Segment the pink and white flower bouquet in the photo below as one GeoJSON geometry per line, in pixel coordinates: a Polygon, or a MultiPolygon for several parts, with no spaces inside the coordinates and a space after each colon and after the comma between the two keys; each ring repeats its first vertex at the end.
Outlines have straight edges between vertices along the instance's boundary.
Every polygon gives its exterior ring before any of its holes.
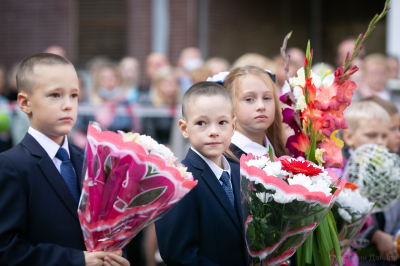
{"type": "Polygon", "coordinates": [[[290,258],[321,222],[328,213],[338,195],[345,183],[344,179],[339,179],[333,171],[325,169],[309,161],[283,156],[279,158],[267,156],[255,157],[251,154],[243,155],[240,162],[242,181],[241,191],[242,195],[242,209],[245,228],[246,245],[254,264],[267,265],[278,265],[290,258]]]}
{"type": "Polygon", "coordinates": [[[148,136],[130,133],[102,131],[100,127],[90,124],[88,130],[83,173],[84,178],[78,212],[86,246],[88,251],[111,251],[122,248],[144,227],[159,218],[187,194],[197,183],[183,165],[177,162],[172,152],[166,147],[159,144],[148,136]]]}

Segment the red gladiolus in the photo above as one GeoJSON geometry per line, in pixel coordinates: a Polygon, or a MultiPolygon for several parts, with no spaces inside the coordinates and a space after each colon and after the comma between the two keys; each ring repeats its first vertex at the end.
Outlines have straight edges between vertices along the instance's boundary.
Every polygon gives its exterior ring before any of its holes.
{"type": "Polygon", "coordinates": [[[334,73],[334,78],[335,76],[334,82],[340,83],[341,80],[344,74],[344,71],[342,66],[338,67],[336,71],[334,73]]]}
{"type": "Polygon", "coordinates": [[[316,103],[318,108],[322,110],[326,110],[326,109],[330,108],[334,110],[338,110],[341,103],[337,101],[337,96],[336,98],[337,92],[337,87],[335,82],[332,86],[328,87],[320,86],[317,90],[316,103]]]}
{"type": "Polygon", "coordinates": [[[330,138],[329,141],[325,141],[319,144],[318,143],[318,148],[322,149],[326,149],[323,155],[323,159],[325,162],[323,166],[326,168],[341,168],[343,165],[343,159],[341,149],[339,146],[337,146],[336,142],[330,138]]]}
{"type": "Polygon", "coordinates": [[[324,112],[324,121],[322,129],[321,129],[323,134],[329,137],[335,130],[342,129],[347,129],[347,125],[346,120],[343,116],[343,112],[346,108],[348,106],[344,103],[343,103],[339,106],[339,110],[335,110],[329,109],[325,111],[324,112]]]}
{"type": "Polygon", "coordinates": [[[314,102],[316,97],[316,94],[317,90],[314,84],[312,84],[312,78],[305,78],[305,87],[303,89],[303,93],[306,90],[308,93],[308,97],[310,102],[314,102]]]}
{"type": "Polygon", "coordinates": [[[354,81],[346,80],[341,84],[339,86],[339,84],[335,82],[333,85],[335,85],[336,83],[337,89],[337,100],[342,103],[345,103],[350,106],[353,95],[353,92],[356,88],[357,86],[354,81]]]}
{"type": "Polygon", "coordinates": [[[307,138],[303,132],[298,138],[297,141],[297,143],[293,142],[291,143],[293,147],[294,147],[298,150],[301,155],[303,155],[307,152],[309,151],[310,147],[310,143],[308,139],[307,138]]]}
{"type": "Polygon", "coordinates": [[[307,109],[303,111],[302,115],[304,120],[305,120],[306,124],[308,124],[308,118],[311,121],[313,130],[316,131],[320,130],[323,125],[324,121],[324,113],[316,108],[316,104],[309,103],[308,105],[307,103],[307,109]]]}
{"type": "Polygon", "coordinates": [[[350,76],[359,70],[359,69],[355,64],[353,67],[348,70],[347,75],[350,76]]]}

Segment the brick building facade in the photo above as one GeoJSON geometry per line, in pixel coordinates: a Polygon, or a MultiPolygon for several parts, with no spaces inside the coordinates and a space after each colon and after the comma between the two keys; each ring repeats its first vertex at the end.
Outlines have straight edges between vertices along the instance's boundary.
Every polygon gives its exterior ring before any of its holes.
{"type": "MultiPolygon", "coordinates": [[[[364,32],[371,18],[382,9],[384,1],[373,1],[366,6],[362,0],[352,1],[339,0],[332,2],[313,0],[298,1],[294,0],[268,1],[254,0],[158,0],[167,2],[169,17],[169,26],[168,55],[172,63],[176,63],[180,50],[187,46],[200,46],[207,56],[222,56],[232,62],[244,52],[257,52],[271,57],[279,52],[279,48],[286,33],[293,29],[294,33],[288,45],[304,47],[310,37],[312,44],[320,50],[319,59],[332,63],[336,46],[343,38],[364,32]]],[[[90,58],[96,55],[105,55],[117,61],[126,54],[136,57],[144,64],[146,56],[152,51],[152,25],[154,17],[152,5],[156,4],[157,0],[32,0],[28,1],[18,0],[1,0],[0,5],[0,63],[8,67],[28,55],[43,51],[47,46],[55,44],[63,46],[67,50],[69,58],[79,67],[83,67],[90,58]]],[[[368,52],[385,52],[385,21],[381,21],[366,46],[368,52]]]]}

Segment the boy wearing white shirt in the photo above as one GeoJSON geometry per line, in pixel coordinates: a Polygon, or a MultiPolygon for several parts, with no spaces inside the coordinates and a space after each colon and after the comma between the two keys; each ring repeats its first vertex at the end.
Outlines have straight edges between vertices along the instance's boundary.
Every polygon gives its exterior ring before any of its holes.
{"type": "Polygon", "coordinates": [[[248,265],[245,248],[244,231],[240,200],[240,171],[239,166],[228,162],[223,155],[224,151],[229,147],[231,138],[235,129],[235,119],[233,115],[233,104],[229,93],[219,84],[212,82],[200,82],[193,85],[184,95],[182,109],[183,118],[178,122],[182,135],[190,140],[192,147],[182,162],[198,181],[197,186],[186,196],[164,217],[156,222],[156,233],[161,256],[167,265],[248,265]]]}
{"type": "Polygon", "coordinates": [[[123,257],[120,250],[113,253],[109,252],[86,252],[82,233],[77,212],[81,187],[81,174],[83,162],[83,150],[73,145],[69,144],[66,136],[71,130],[75,123],[77,115],[79,84],[76,72],[72,64],[66,59],[57,55],[46,53],[33,55],[23,60],[20,65],[17,74],[18,103],[21,110],[28,115],[31,127],[21,142],[12,149],[0,154],[0,265],[81,265],[129,265],[128,261],[123,257]]]}

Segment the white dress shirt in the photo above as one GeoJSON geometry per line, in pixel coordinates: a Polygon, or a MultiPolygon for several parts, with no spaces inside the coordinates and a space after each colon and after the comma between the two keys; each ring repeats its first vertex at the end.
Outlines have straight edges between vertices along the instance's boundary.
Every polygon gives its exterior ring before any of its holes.
{"type": "Polygon", "coordinates": [[[250,153],[256,156],[263,156],[261,155],[269,154],[269,146],[271,147],[274,155],[275,155],[275,152],[273,147],[266,135],[265,134],[265,138],[266,146],[263,146],[255,142],[254,142],[247,137],[235,130],[234,134],[231,139],[231,142],[246,153],[248,154],[250,153]]]}
{"type": "MultiPolygon", "coordinates": [[[[42,147],[46,152],[50,158],[53,162],[59,172],[61,173],[61,169],[60,169],[62,162],[62,161],[55,157],[56,153],[57,153],[60,146],[42,133],[31,127],[29,127],[28,132],[42,147]]],[[[67,151],[69,158],[70,154],[68,146],[68,140],[66,136],[64,136],[64,141],[62,147],[63,148],[67,151]]]]}
{"type": "Polygon", "coordinates": [[[231,171],[230,166],[228,162],[224,156],[222,154],[222,165],[224,169],[223,169],[207,158],[205,157],[197,151],[192,147],[190,148],[199,155],[207,164],[211,169],[214,174],[222,186],[223,182],[220,179],[224,170],[225,171],[229,174],[228,175],[230,180],[231,186],[232,189],[231,175],[231,171]]]}

